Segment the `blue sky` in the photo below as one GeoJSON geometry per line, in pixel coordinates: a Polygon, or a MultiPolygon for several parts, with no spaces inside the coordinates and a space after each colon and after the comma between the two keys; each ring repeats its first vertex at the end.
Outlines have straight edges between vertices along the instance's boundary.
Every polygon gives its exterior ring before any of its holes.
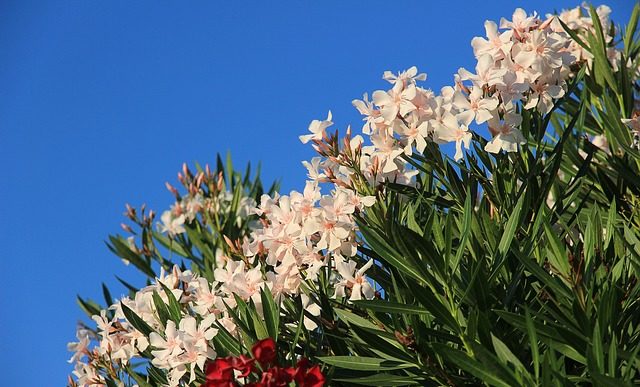
{"type": "MultiPolygon", "coordinates": [[[[430,76],[424,86],[436,90],[450,82],[458,67],[474,68],[470,38],[484,34],[483,20],[510,16],[517,5],[544,13],[578,5],[575,1],[393,2],[377,1],[357,2],[168,2],[88,1],[40,2],[3,0],[0,4],[0,252],[3,276],[0,301],[0,363],[3,367],[2,384],[24,386],[63,385],[70,370],[66,343],[74,339],[76,321],[84,317],[74,301],[76,294],[100,299],[102,281],[112,285],[114,296],[122,293],[115,280],[115,274],[139,284],[139,276],[112,256],[103,243],[108,234],[119,233],[125,202],[137,206],[145,203],[159,213],[172,202],[163,182],[174,182],[183,162],[214,163],[216,153],[230,151],[237,166],[262,161],[264,182],[281,178],[283,190],[303,189],[306,172],[300,162],[314,156],[312,149],[300,143],[297,136],[306,132],[309,122],[332,110],[336,128],[359,127],[360,117],[349,101],[388,85],[380,79],[383,70],[399,71],[415,65],[430,76]]],[[[609,1],[615,22],[627,22],[633,0],[609,1]]]]}

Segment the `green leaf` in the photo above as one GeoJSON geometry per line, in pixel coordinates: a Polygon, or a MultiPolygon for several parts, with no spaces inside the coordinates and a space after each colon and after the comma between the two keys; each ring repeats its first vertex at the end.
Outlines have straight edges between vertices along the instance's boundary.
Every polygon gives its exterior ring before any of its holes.
{"type": "Polygon", "coordinates": [[[496,354],[501,361],[505,364],[510,363],[514,365],[523,370],[524,368],[523,364],[520,361],[513,353],[505,344],[505,343],[495,336],[496,335],[491,334],[492,343],[496,354]]]}
{"type": "MultiPolygon", "coordinates": [[[[298,323],[297,326],[293,340],[290,343],[290,358],[294,358],[296,347],[298,346],[299,340],[302,334],[302,332],[304,325],[303,323],[298,323]]],[[[299,321],[302,322],[304,318],[304,308],[301,308],[302,304],[301,303],[299,304],[300,308],[299,321]]]]}
{"type": "Polygon", "coordinates": [[[609,209],[607,219],[606,229],[606,233],[603,245],[606,250],[610,243],[615,232],[616,223],[617,217],[617,212],[616,201],[612,199],[609,209]]]}
{"type": "Polygon", "coordinates": [[[165,373],[165,372],[154,366],[149,366],[151,367],[147,367],[147,372],[149,376],[153,381],[152,385],[156,386],[165,385],[167,384],[167,379],[165,373]]]}
{"type": "Polygon", "coordinates": [[[131,369],[130,367],[127,367],[127,373],[135,380],[139,387],[152,387],[152,385],[148,383],[147,376],[136,372],[131,369]]]}
{"type": "Polygon", "coordinates": [[[234,294],[235,299],[237,304],[237,308],[231,308],[227,303],[223,301],[227,311],[234,321],[235,323],[240,329],[241,334],[243,335],[246,342],[254,342],[258,340],[254,330],[249,328],[246,321],[241,318],[239,311],[243,311],[247,309],[247,305],[241,298],[234,294]]]}
{"type": "Polygon", "coordinates": [[[570,28],[558,17],[556,19],[561,25],[565,31],[569,34],[572,39],[585,49],[590,52],[591,48],[577,35],[577,33],[570,28]]]}
{"type": "Polygon", "coordinates": [[[472,196],[470,192],[467,192],[465,203],[463,211],[463,217],[461,225],[460,240],[456,254],[454,259],[451,263],[452,271],[450,272],[455,273],[461,260],[464,253],[468,238],[470,234],[472,221],[473,209],[471,198],[472,196]]]}
{"type": "Polygon", "coordinates": [[[98,304],[93,301],[89,300],[85,300],[83,299],[79,296],[77,296],[77,301],[82,310],[90,317],[94,316],[95,315],[100,315],[100,313],[102,309],[98,304]]]}
{"type": "Polygon", "coordinates": [[[566,278],[568,278],[570,273],[570,267],[564,246],[561,243],[556,234],[548,223],[545,223],[544,226],[545,233],[547,237],[548,244],[550,248],[550,252],[547,256],[552,266],[561,274],[566,278]]]}
{"type": "Polygon", "coordinates": [[[391,361],[386,359],[360,356],[331,356],[327,357],[318,357],[317,359],[326,364],[345,369],[364,371],[381,371],[401,369],[416,367],[415,365],[403,362],[391,361]]]}
{"type": "Polygon", "coordinates": [[[418,362],[405,349],[403,345],[398,342],[394,334],[379,329],[365,328],[353,325],[351,328],[356,337],[360,339],[363,343],[377,355],[388,360],[412,363],[416,364],[418,362]]]}
{"type": "Polygon", "coordinates": [[[154,289],[152,296],[156,311],[161,322],[163,326],[166,326],[166,322],[171,318],[167,305],[163,301],[159,294],[154,289]]]}
{"type": "Polygon", "coordinates": [[[446,301],[441,297],[439,297],[431,291],[431,289],[414,284],[411,288],[416,290],[412,292],[417,301],[421,304],[441,323],[447,326],[455,332],[461,332],[460,324],[458,322],[446,306],[446,301]]]}
{"type": "Polygon", "coordinates": [[[266,327],[270,337],[277,341],[279,329],[280,311],[279,305],[277,305],[273,296],[269,288],[266,285],[261,291],[261,298],[264,317],[266,327]]]}
{"type": "Polygon", "coordinates": [[[162,234],[154,230],[152,233],[154,240],[158,241],[161,245],[176,254],[182,257],[188,258],[193,255],[187,251],[184,247],[180,245],[177,240],[173,240],[162,234]]]}
{"type": "Polygon", "coordinates": [[[615,332],[611,338],[608,354],[608,364],[609,374],[615,377],[618,371],[617,360],[617,340],[615,332]]]}
{"type": "Polygon", "coordinates": [[[422,314],[429,315],[430,313],[428,310],[417,306],[398,303],[381,300],[357,300],[352,302],[359,307],[379,312],[398,314],[422,314]]]}
{"type": "Polygon", "coordinates": [[[513,353],[505,343],[491,333],[491,338],[493,346],[495,353],[502,363],[506,365],[510,363],[514,366],[521,376],[523,376],[528,382],[530,386],[535,384],[531,378],[529,373],[520,360],[513,353]]]}
{"type": "Polygon", "coordinates": [[[146,336],[149,336],[151,332],[154,332],[153,328],[150,326],[141,318],[126,305],[123,303],[121,303],[121,307],[124,315],[128,322],[136,329],[142,333],[146,336]]]}
{"type": "Polygon", "coordinates": [[[548,341],[547,343],[550,347],[566,356],[571,359],[572,359],[581,364],[587,365],[587,360],[585,356],[575,348],[567,344],[562,343],[558,340],[554,340],[552,341],[548,341]]]}
{"type": "Polygon", "coordinates": [[[143,273],[150,278],[155,278],[155,272],[152,270],[150,262],[140,256],[130,249],[126,242],[119,236],[109,236],[110,243],[106,243],[107,247],[115,254],[121,258],[131,263],[143,273]]]}
{"type": "Polygon", "coordinates": [[[595,36],[589,33],[589,41],[591,48],[591,52],[594,56],[593,62],[598,71],[604,78],[611,88],[616,94],[618,93],[617,86],[613,76],[612,69],[608,60],[606,52],[607,48],[607,44],[605,40],[600,19],[593,5],[590,5],[589,8],[591,17],[595,31],[595,36]]]}
{"type": "Polygon", "coordinates": [[[351,324],[355,324],[355,325],[367,328],[378,329],[376,325],[370,321],[364,318],[346,310],[342,309],[335,309],[335,312],[339,319],[340,319],[351,324]]]}
{"type": "Polygon", "coordinates": [[[540,359],[538,341],[536,329],[534,325],[528,307],[525,310],[525,317],[526,327],[529,339],[531,352],[532,356],[532,361],[534,369],[534,373],[536,381],[539,381],[540,371],[540,359]]]}
{"type": "Polygon", "coordinates": [[[103,296],[105,300],[107,306],[109,306],[113,305],[113,300],[109,290],[105,284],[103,282],[102,284],[103,296]]]}
{"type": "Polygon", "coordinates": [[[518,200],[515,207],[512,211],[506,224],[501,238],[498,247],[498,251],[503,258],[511,246],[511,243],[520,224],[520,218],[524,201],[526,196],[523,192],[518,200]]]}
{"type": "Polygon", "coordinates": [[[596,362],[597,369],[600,373],[604,373],[604,348],[602,340],[601,332],[598,320],[596,320],[595,325],[593,331],[593,335],[591,343],[592,343],[592,351],[593,357],[596,362]]]}
{"type": "Polygon", "coordinates": [[[377,373],[369,376],[350,378],[337,378],[331,380],[337,381],[368,386],[396,386],[419,385],[425,380],[415,376],[397,375],[385,373],[377,373]]]}
{"type": "Polygon", "coordinates": [[[405,257],[400,256],[395,248],[392,247],[388,244],[383,236],[371,226],[362,221],[358,221],[359,229],[367,243],[371,248],[371,249],[377,253],[392,266],[421,283],[425,282],[420,270],[405,257]]]}
{"type": "Polygon", "coordinates": [[[180,304],[175,297],[171,289],[169,289],[163,282],[157,281],[163,287],[164,291],[167,296],[169,302],[168,307],[169,314],[172,320],[177,324],[179,323],[182,317],[182,308],[180,304]]]}
{"type": "Polygon", "coordinates": [[[443,357],[462,369],[470,373],[478,378],[483,382],[493,386],[506,387],[512,387],[512,385],[503,380],[492,372],[485,366],[476,360],[470,357],[465,353],[445,345],[436,343],[433,346],[434,350],[443,357]]]}
{"type": "Polygon", "coordinates": [[[233,338],[222,324],[218,323],[218,331],[212,340],[231,354],[237,356],[243,352],[241,347],[235,338],[233,338]]]}
{"type": "Polygon", "coordinates": [[[252,328],[252,332],[256,335],[257,339],[260,340],[264,339],[270,336],[266,324],[265,320],[260,317],[257,312],[256,307],[253,301],[254,300],[250,300],[247,310],[251,319],[252,328]]]}
{"type": "Polygon", "coordinates": [[[637,1],[635,4],[624,35],[623,37],[624,43],[624,56],[629,58],[632,46],[634,42],[634,37],[638,23],[638,20],[640,16],[640,5],[637,1]]]}

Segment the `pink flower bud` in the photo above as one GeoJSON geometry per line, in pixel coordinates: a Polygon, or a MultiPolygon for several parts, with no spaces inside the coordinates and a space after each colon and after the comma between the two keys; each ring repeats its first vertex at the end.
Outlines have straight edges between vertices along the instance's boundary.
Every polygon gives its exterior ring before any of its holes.
{"type": "Polygon", "coordinates": [[[177,196],[178,194],[178,192],[176,188],[172,186],[169,182],[166,182],[165,184],[167,189],[172,193],[177,196]]]}

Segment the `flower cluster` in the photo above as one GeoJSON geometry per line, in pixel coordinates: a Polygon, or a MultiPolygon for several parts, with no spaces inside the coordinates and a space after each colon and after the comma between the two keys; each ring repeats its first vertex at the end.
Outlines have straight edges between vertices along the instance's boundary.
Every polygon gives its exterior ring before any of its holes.
{"type": "MultiPolygon", "coordinates": [[[[326,267],[335,272],[328,277],[336,284],[336,296],[347,296],[352,300],[373,296],[373,291],[363,272],[370,264],[356,272],[354,261],[346,261],[357,252],[356,231],[353,215],[374,203],[375,198],[358,196],[353,190],[338,187],[329,195],[321,195],[317,182],[309,181],[302,194],[293,190],[289,195],[262,196],[260,205],[256,207],[252,198],[240,197],[237,218],[244,219],[255,213],[260,221],[249,223],[251,233],[244,239],[243,248],[228,241],[236,259],[217,250],[212,281],[188,270],[180,270],[176,265],[167,274],[163,270],[152,284],[136,291],[133,297],[125,297],[93,317],[96,324],[95,334],[82,326],[78,331],[78,342],[68,345],[73,352],[75,385],[103,385],[105,380],[100,370],[117,370],[127,366],[135,358],[150,358],[151,365],[166,372],[168,386],[179,386],[185,379],[189,384],[195,380],[198,370],[204,371],[205,361],[217,358],[211,342],[220,327],[233,336],[237,336],[237,327],[227,308],[237,308],[237,297],[255,305],[258,313],[262,313],[261,291],[267,287],[276,298],[300,294],[307,313],[318,316],[320,310],[311,297],[300,293],[300,284],[306,280],[316,282],[319,270],[326,267]],[[141,327],[132,325],[128,311],[138,317],[151,332],[142,332],[141,327]],[[172,307],[177,315],[165,316],[172,307]]],[[[184,175],[178,175],[188,188],[189,194],[182,198],[172,186],[168,188],[178,199],[170,210],[164,212],[157,229],[172,238],[186,232],[186,227],[197,219],[207,222],[214,216],[225,216],[232,201],[229,193],[217,188],[214,195],[195,188],[207,183],[201,172],[194,176],[185,168],[184,175]]],[[[131,251],[150,254],[151,246],[136,247],[133,237],[128,240],[131,251]]],[[[153,214],[139,221],[130,207],[127,216],[143,225],[149,225],[153,214]]],[[[313,330],[318,326],[312,319],[304,318],[303,323],[307,329],[313,330]]],[[[300,365],[296,378],[302,377],[304,368],[300,365]]]]}
{"type": "Polygon", "coordinates": [[[289,386],[291,382],[295,382],[298,387],[320,387],[324,386],[325,378],[318,365],[311,365],[307,358],[301,358],[294,367],[283,367],[277,364],[276,342],[269,337],[254,344],[251,350],[253,358],[243,355],[236,357],[217,358],[206,365],[206,382],[203,387],[230,387],[239,386],[237,379],[241,378],[245,380],[244,386],[261,387],[284,387],[289,386]]]}
{"type": "MultiPolygon", "coordinates": [[[[562,21],[567,27],[575,32],[584,39],[586,33],[595,33],[595,29],[589,9],[586,5],[567,10],[563,10],[551,23],[550,28],[558,33],[565,34],[565,29],[559,21],[562,21]]],[[[600,5],[595,9],[597,18],[600,22],[606,43],[611,44],[614,38],[615,29],[612,28],[612,24],[610,19],[611,9],[605,5],[600,5]]],[[[586,62],[588,65],[587,71],[591,68],[593,60],[593,55],[585,47],[575,40],[569,41],[568,51],[580,62],[586,62]]],[[[612,67],[617,70],[620,64],[620,50],[614,45],[610,45],[607,49],[607,57],[612,67]]],[[[547,15],[551,19],[554,15],[547,15]]]]}
{"type": "MultiPolygon", "coordinates": [[[[534,109],[541,114],[548,114],[556,101],[567,92],[567,81],[572,75],[572,65],[590,61],[590,54],[563,29],[559,19],[580,35],[593,30],[590,15],[584,16],[581,6],[558,15],[548,15],[546,19],[540,18],[536,13],[529,15],[522,9],[517,9],[510,20],[502,19],[499,25],[492,21],[485,22],[486,37],[475,37],[471,43],[477,62],[474,73],[461,67],[454,78],[454,86],[445,86],[438,94],[418,86],[416,82],[426,80],[426,75],[413,67],[396,75],[388,71],[382,77],[393,85],[390,90],[375,90],[370,101],[366,93],[363,100],[354,100],[353,104],[363,116],[362,134],[368,135],[372,145],[363,147],[363,138],[359,135],[348,141],[351,151],[359,147],[361,152],[357,165],[369,182],[398,181],[399,175],[408,181],[416,172],[407,168],[403,155],[410,156],[415,151],[422,154],[428,141],[439,143],[455,142],[456,147],[455,160],[463,158],[462,146],[468,149],[473,137],[470,125],[486,123],[492,138],[483,149],[494,154],[501,151],[514,152],[527,141],[519,129],[522,109],[534,109]]],[[[326,170],[346,181],[353,173],[342,163],[336,163],[335,157],[322,160],[318,159],[306,164],[315,179],[326,177],[318,170],[326,170]]],[[[312,140],[318,142],[327,137],[325,131],[332,124],[330,115],[325,121],[313,121],[309,128],[311,135],[301,136],[303,143],[312,140]]],[[[597,11],[602,23],[608,32],[610,8],[602,6],[597,11]]],[[[615,47],[610,47],[610,56],[614,64],[617,56],[615,47]]]]}
{"type": "MultiPolygon", "coordinates": [[[[184,224],[193,222],[198,216],[205,224],[211,218],[223,214],[227,214],[233,202],[233,193],[224,189],[224,179],[219,175],[215,180],[208,166],[205,171],[201,171],[194,175],[185,164],[182,172],[177,174],[179,181],[187,188],[188,192],[187,196],[181,197],[177,189],[167,182],[167,189],[176,196],[176,202],[167,210],[162,213],[161,221],[158,225],[158,230],[173,237],[186,232],[184,224]],[[208,191],[203,191],[204,187],[208,191]]],[[[247,219],[257,204],[251,197],[241,196],[236,213],[237,222],[247,219]]]]}
{"type": "MultiPolygon", "coordinates": [[[[321,195],[317,182],[309,181],[302,193],[293,191],[288,195],[271,197],[264,195],[255,213],[261,216],[262,226],[255,229],[251,236],[251,242],[245,244],[244,252],[247,257],[260,255],[270,267],[274,267],[274,271],[267,273],[267,278],[272,278],[275,286],[270,289],[274,295],[289,294],[297,294],[301,280],[316,280],[319,271],[328,265],[331,257],[340,268],[346,260],[357,253],[356,228],[352,216],[375,202],[375,198],[370,196],[366,197],[359,196],[352,190],[336,187],[330,195],[321,195]]],[[[360,299],[360,292],[353,291],[350,299],[360,299]]],[[[338,270],[341,275],[347,275],[344,270],[338,270]]]]}
{"type": "Polygon", "coordinates": [[[96,346],[90,351],[91,336],[86,329],[79,329],[79,342],[70,344],[69,349],[75,352],[72,360],[76,362],[74,373],[79,385],[100,385],[106,383],[98,371],[106,362],[126,366],[135,357],[142,357],[142,353],[150,349],[153,357],[151,363],[158,368],[168,371],[168,386],[179,386],[179,380],[188,372],[190,382],[195,381],[196,369],[204,370],[204,364],[207,358],[216,357],[210,342],[217,332],[214,322],[218,322],[230,329],[234,329],[234,325],[228,316],[219,313],[224,306],[222,299],[218,300],[212,292],[210,285],[207,281],[188,271],[183,272],[176,267],[169,274],[162,273],[155,283],[137,291],[134,298],[125,297],[93,318],[97,327],[96,346]],[[145,335],[127,319],[125,308],[136,314],[152,331],[145,335]],[[176,321],[162,318],[160,308],[166,308],[176,301],[180,311],[179,316],[173,317],[176,321]],[[81,361],[86,354],[88,363],[81,361]]]}

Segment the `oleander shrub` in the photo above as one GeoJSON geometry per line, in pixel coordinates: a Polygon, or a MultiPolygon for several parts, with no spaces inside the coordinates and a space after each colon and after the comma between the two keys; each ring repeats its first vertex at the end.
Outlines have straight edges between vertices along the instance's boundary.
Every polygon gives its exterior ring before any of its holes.
{"type": "Polygon", "coordinates": [[[637,4],[626,26],[609,21],[610,8],[585,6],[544,17],[517,9],[511,19],[485,23],[486,37],[475,37],[471,42],[477,61],[476,69],[459,69],[452,85],[435,92],[421,87],[426,76],[413,67],[401,73],[384,72],[389,88],[352,102],[365,121],[359,130],[331,131],[332,117],[312,121],[301,141],[312,145],[319,155],[305,164],[309,177],[301,192],[277,193],[277,184],[266,190],[257,175],[234,171],[230,159],[212,166],[184,167],[178,175],[179,188],[167,185],[176,202],[157,219],[153,210],[127,208],[126,234],[109,236],[108,247],[147,279],[142,285],[121,281],[128,294],[116,301],[104,285],[105,304],[78,298],[93,323],[79,325],[77,342],[69,344],[74,365],[70,386],[211,386],[434,385],[551,386],[582,385],[623,386],[640,384],[640,162],[639,41],[636,33],[640,8],[637,4]],[[443,143],[455,143],[453,156],[440,148],[443,143]]]}

